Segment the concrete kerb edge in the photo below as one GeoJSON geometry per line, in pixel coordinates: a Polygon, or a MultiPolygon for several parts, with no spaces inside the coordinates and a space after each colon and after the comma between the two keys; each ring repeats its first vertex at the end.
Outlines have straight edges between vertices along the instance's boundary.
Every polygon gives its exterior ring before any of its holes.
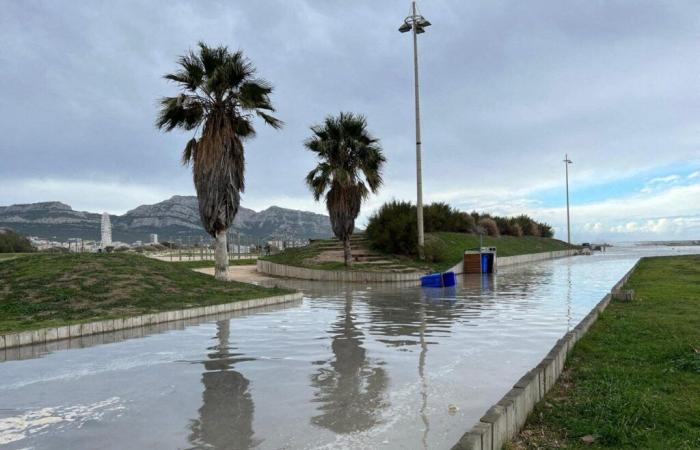
{"type": "MultiPolygon", "coordinates": [[[[526,422],[527,418],[538,402],[543,400],[546,394],[554,385],[564,370],[566,359],[580,338],[584,335],[610,303],[612,295],[608,293],[580,322],[574,329],[566,333],[552,348],[539,364],[534,368],[526,373],[501,400],[488,409],[486,413],[474,427],[463,435],[452,450],[493,450],[500,449],[502,445],[514,438],[526,422]]],[[[619,288],[625,284],[639,264],[641,258],[622,278],[615,286],[619,288]]]]}
{"type": "Polygon", "coordinates": [[[183,310],[169,311],[124,318],[112,319],[56,327],[52,327],[0,335],[0,351],[10,348],[41,344],[60,340],[116,331],[129,328],[135,328],[153,324],[174,321],[243,309],[250,309],[261,306],[279,304],[299,300],[303,297],[301,292],[286,294],[263,298],[204,307],[191,308],[183,310]]]}

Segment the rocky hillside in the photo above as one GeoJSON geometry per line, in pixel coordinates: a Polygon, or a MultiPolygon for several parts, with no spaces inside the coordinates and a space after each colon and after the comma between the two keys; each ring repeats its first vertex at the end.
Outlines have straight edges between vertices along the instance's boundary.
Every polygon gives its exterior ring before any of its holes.
{"type": "MultiPolygon", "coordinates": [[[[147,240],[150,233],[158,233],[160,240],[190,236],[204,236],[199,216],[196,196],[174,196],[169,199],[153,205],[142,205],[120,216],[111,216],[114,240],[129,242],[137,240],[147,240]]],[[[73,210],[69,205],[59,202],[43,202],[38,203],[0,207],[0,227],[11,228],[22,234],[48,238],[65,239],[72,237],[80,237],[86,239],[99,239],[101,214],[73,210]]],[[[260,212],[241,207],[234,223],[233,230],[253,239],[264,239],[273,238],[286,240],[327,237],[331,235],[328,216],[302,211],[282,208],[274,206],[260,212]]]]}

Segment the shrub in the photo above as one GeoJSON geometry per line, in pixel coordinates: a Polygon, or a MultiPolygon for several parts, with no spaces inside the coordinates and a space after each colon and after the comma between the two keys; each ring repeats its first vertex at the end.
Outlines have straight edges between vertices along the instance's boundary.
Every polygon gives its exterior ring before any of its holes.
{"type": "Polygon", "coordinates": [[[546,238],[551,238],[555,235],[554,234],[552,227],[548,224],[544,223],[540,223],[540,236],[546,238]]]}
{"type": "Polygon", "coordinates": [[[443,262],[449,260],[449,248],[445,242],[432,236],[426,236],[424,247],[424,251],[425,257],[428,262],[443,262]]]}
{"type": "Polygon", "coordinates": [[[492,219],[487,217],[484,217],[479,220],[479,226],[482,227],[486,234],[493,237],[497,237],[500,235],[498,226],[496,222],[492,219]]]}
{"type": "Polygon", "coordinates": [[[374,248],[388,253],[410,255],[417,254],[417,228],[416,207],[409,202],[391,201],[383,205],[374,215],[370,217],[366,231],[366,236],[374,248]]]}
{"type": "Polygon", "coordinates": [[[32,252],[35,251],[29,240],[25,237],[9,229],[0,229],[0,253],[32,252]]]}

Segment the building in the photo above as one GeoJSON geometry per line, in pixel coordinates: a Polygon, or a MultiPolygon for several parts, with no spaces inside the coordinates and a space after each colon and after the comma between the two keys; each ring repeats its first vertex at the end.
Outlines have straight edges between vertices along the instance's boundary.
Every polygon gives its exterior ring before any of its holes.
{"type": "Polygon", "coordinates": [[[158,244],[158,235],[154,233],[152,234],[150,234],[150,244],[158,244]]]}
{"type": "Polygon", "coordinates": [[[105,248],[112,245],[112,234],[111,223],[109,215],[106,211],[102,214],[101,227],[101,247],[105,248]]]}

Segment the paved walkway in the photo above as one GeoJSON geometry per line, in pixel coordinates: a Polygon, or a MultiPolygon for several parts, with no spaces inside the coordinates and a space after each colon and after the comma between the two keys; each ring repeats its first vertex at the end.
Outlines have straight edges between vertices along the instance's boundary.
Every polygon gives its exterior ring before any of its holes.
{"type": "MultiPolygon", "coordinates": [[[[254,283],[272,280],[276,279],[274,278],[258,272],[255,265],[246,265],[242,266],[229,266],[229,275],[231,280],[236,281],[250,283],[254,283]]],[[[198,272],[213,276],[214,274],[214,267],[210,268],[206,268],[192,269],[198,272]]]]}

